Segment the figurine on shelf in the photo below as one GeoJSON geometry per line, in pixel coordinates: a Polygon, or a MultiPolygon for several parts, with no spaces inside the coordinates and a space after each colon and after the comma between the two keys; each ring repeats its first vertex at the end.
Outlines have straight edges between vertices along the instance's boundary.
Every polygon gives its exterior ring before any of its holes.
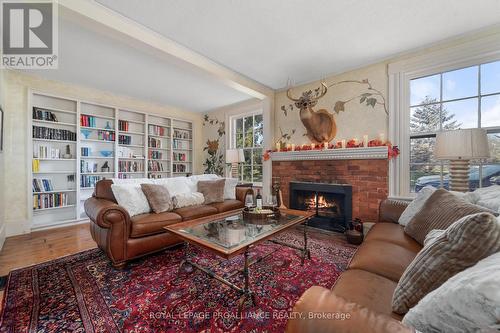
{"type": "Polygon", "coordinates": [[[109,121],[107,121],[106,124],[105,129],[107,130],[111,130],[112,128],[110,125],[109,121]]]}
{"type": "Polygon", "coordinates": [[[110,167],[109,166],[108,161],[105,161],[102,167],[101,168],[101,172],[108,172],[110,171],[110,167]]]}
{"type": "Polygon", "coordinates": [[[63,156],[64,159],[71,159],[72,157],[70,147],[70,145],[66,145],[66,152],[63,156]]]}

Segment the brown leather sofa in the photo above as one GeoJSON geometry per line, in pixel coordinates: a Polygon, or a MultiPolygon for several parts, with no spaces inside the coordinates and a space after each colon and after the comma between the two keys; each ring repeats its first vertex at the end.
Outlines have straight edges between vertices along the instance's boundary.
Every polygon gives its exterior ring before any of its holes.
{"type": "Polygon", "coordinates": [[[291,333],[324,332],[413,332],[413,330],[403,326],[400,322],[402,316],[392,312],[391,306],[392,296],[399,280],[405,269],[421,249],[421,245],[404,233],[403,227],[398,224],[399,217],[408,204],[404,201],[392,200],[386,200],[380,203],[379,220],[371,229],[362,244],[358,249],[347,270],[343,272],[331,290],[318,286],[314,286],[308,289],[295,304],[291,318],[288,322],[286,332],[291,333]],[[331,315],[343,313],[350,319],[335,317],[331,315]]]}
{"type": "Polygon", "coordinates": [[[248,187],[236,187],[236,200],[225,200],[225,202],[179,208],[171,212],[142,214],[131,217],[125,209],[118,205],[111,189],[112,180],[102,180],[97,183],[92,197],[86,200],[84,205],[86,214],[90,217],[91,222],[90,227],[91,235],[99,247],[105,252],[112,262],[114,267],[123,268],[128,261],[172,246],[181,242],[178,238],[162,229],[167,225],[238,209],[244,207],[244,200],[247,193],[252,193],[252,189],[248,187]]]}

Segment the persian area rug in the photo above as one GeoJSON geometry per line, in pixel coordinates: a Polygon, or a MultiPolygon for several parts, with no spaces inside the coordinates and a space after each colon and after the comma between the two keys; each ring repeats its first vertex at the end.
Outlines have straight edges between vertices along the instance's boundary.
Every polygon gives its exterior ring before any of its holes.
{"type": "MultiPolygon", "coordinates": [[[[309,234],[309,246],[312,258],[302,266],[298,251],[270,242],[265,242],[253,248],[249,254],[252,259],[273,252],[270,256],[250,267],[250,286],[256,294],[256,305],[245,304],[242,313],[238,314],[239,294],[201,271],[177,272],[184,255],[184,247],[176,247],[131,263],[125,270],[115,270],[105,255],[98,248],[30,267],[12,271],[9,276],[4,296],[3,311],[0,318],[0,332],[216,332],[283,332],[287,321],[287,315],[303,292],[314,284],[331,288],[339,276],[347,267],[356,250],[355,246],[349,245],[338,236],[311,230],[309,234]]],[[[243,257],[238,256],[228,261],[193,246],[195,262],[206,267],[212,267],[217,274],[228,276],[243,269],[243,257]]],[[[292,230],[277,236],[279,240],[300,246],[304,240],[300,230],[292,230]]],[[[236,274],[229,281],[243,286],[243,274],[236,274]]]]}

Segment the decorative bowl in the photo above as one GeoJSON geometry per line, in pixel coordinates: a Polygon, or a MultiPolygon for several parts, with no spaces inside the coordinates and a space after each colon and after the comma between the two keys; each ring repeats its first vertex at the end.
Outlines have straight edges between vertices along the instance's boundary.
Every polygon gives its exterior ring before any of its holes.
{"type": "Polygon", "coordinates": [[[244,219],[248,221],[248,223],[257,224],[269,224],[274,222],[272,220],[278,219],[281,214],[279,208],[270,206],[263,206],[263,211],[261,212],[256,211],[255,208],[251,208],[245,207],[242,212],[244,219]]]}
{"type": "Polygon", "coordinates": [[[81,134],[86,138],[84,139],[88,139],[89,138],[91,133],[92,133],[92,131],[87,129],[81,129],[81,134]]]}
{"type": "Polygon", "coordinates": [[[101,150],[100,153],[103,157],[110,157],[113,153],[113,151],[107,150],[101,150]]]}

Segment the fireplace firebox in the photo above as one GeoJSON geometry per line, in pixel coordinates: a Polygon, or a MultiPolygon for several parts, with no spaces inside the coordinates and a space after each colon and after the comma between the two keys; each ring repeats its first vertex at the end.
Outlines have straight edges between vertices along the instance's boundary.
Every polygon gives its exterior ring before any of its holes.
{"type": "Polygon", "coordinates": [[[348,224],[352,219],[352,185],[342,184],[315,183],[307,182],[290,182],[290,208],[295,209],[314,212],[315,216],[310,220],[309,225],[315,227],[328,230],[340,232],[346,231],[348,224]]]}

